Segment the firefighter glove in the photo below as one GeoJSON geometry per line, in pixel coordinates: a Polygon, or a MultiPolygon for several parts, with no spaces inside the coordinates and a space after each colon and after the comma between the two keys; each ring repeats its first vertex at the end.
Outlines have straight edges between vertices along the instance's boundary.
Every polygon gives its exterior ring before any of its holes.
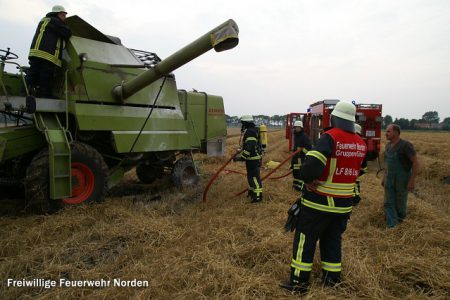
{"type": "Polygon", "coordinates": [[[236,155],[233,159],[233,161],[237,162],[238,161],[245,161],[245,159],[240,155],[242,154],[240,154],[236,155]]]}
{"type": "Polygon", "coordinates": [[[352,199],[352,204],[353,206],[357,206],[360,202],[361,201],[361,197],[358,195],[359,196],[354,196],[352,199]]]}
{"type": "Polygon", "coordinates": [[[300,200],[297,200],[290,208],[288,211],[288,217],[286,222],[284,226],[285,231],[288,232],[290,231],[291,232],[295,230],[297,223],[299,219],[299,215],[301,210],[301,207],[300,200]]]}

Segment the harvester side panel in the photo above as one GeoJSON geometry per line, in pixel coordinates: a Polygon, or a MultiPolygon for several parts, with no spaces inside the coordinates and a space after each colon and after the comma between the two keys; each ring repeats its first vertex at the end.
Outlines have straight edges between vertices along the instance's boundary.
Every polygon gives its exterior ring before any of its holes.
{"type": "Polygon", "coordinates": [[[144,124],[146,119],[151,111],[151,115],[143,129],[148,131],[153,130],[157,131],[178,130],[186,131],[186,127],[181,110],[158,108],[150,109],[152,108],[125,106],[101,105],[82,103],[75,103],[75,114],[78,124],[80,130],[93,130],[102,131],[115,130],[113,131],[123,130],[127,131],[132,130],[140,130],[144,124]]]}
{"type": "Polygon", "coordinates": [[[18,127],[14,126],[15,127],[6,127],[0,128],[0,163],[13,158],[19,157],[25,154],[35,151],[39,150],[47,144],[44,135],[37,130],[35,126],[22,126],[18,127]]]}
{"type": "Polygon", "coordinates": [[[132,152],[165,151],[187,150],[191,149],[190,137],[187,131],[142,131],[140,135],[138,131],[113,131],[112,133],[114,138],[115,146],[118,153],[126,153],[132,150],[132,152]],[[133,149],[132,146],[138,135],[139,137],[133,149]]]}
{"type": "Polygon", "coordinates": [[[226,122],[223,101],[222,97],[203,93],[179,91],[180,103],[184,113],[189,129],[190,129],[192,141],[196,143],[201,143],[201,153],[207,153],[212,156],[223,155],[225,149],[226,139],[226,122]]]}

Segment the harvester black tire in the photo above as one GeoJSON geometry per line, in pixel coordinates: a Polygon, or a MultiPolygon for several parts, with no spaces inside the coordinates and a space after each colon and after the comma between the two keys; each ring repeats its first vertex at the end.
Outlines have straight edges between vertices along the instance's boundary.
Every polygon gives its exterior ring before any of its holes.
{"type": "Polygon", "coordinates": [[[157,179],[162,177],[164,172],[164,170],[162,166],[154,165],[148,165],[144,163],[139,163],[136,167],[136,174],[141,183],[149,184],[153,182],[157,179]]]}
{"type": "Polygon", "coordinates": [[[194,186],[198,183],[199,179],[198,175],[196,174],[195,167],[192,161],[189,157],[184,157],[176,161],[172,170],[172,181],[175,186],[181,188],[194,186]]]}
{"type": "Polygon", "coordinates": [[[27,170],[27,174],[25,180],[25,196],[27,200],[27,211],[34,211],[42,213],[51,213],[55,212],[66,205],[79,204],[103,200],[107,187],[107,180],[108,168],[101,155],[92,147],[82,143],[76,142],[71,144],[72,170],[72,197],[64,199],[54,200],[50,200],[49,183],[49,169],[48,148],[41,150],[33,159],[27,170]],[[86,184],[76,190],[78,181],[76,176],[84,176],[89,184],[86,184]],[[87,171],[89,175],[82,174],[87,171]],[[75,191],[77,195],[73,195],[75,191]]]}

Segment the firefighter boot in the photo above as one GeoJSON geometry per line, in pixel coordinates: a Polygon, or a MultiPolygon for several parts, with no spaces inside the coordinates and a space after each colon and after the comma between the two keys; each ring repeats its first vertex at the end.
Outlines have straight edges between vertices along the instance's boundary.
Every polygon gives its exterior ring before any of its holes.
{"type": "Polygon", "coordinates": [[[340,277],[340,272],[333,272],[323,271],[322,278],[322,282],[323,286],[328,287],[335,287],[341,282],[340,277]]]}
{"type": "Polygon", "coordinates": [[[252,197],[251,203],[257,203],[262,201],[263,199],[262,193],[261,192],[259,196],[256,196],[256,195],[254,192],[252,196],[251,199],[252,197]]]}
{"type": "Polygon", "coordinates": [[[302,295],[307,293],[309,289],[309,284],[306,282],[296,283],[292,283],[288,281],[280,284],[278,285],[282,288],[296,294],[302,295]]]}

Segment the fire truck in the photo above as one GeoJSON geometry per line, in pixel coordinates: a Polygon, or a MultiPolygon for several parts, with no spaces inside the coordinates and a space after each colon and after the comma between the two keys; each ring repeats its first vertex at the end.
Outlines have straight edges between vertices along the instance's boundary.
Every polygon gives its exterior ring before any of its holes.
{"type": "Polygon", "coordinates": [[[309,135],[309,123],[308,123],[304,121],[307,117],[306,117],[308,113],[290,113],[286,115],[286,117],[285,138],[288,139],[288,147],[289,151],[293,150],[293,126],[296,120],[297,121],[302,121],[304,126],[303,128],[305,133],[309,135]]]}
{"type": "Polygon", "coordinates": [[[310,128],[309,132],[309,136],[312,144],[314,145],[320,137],[320,136],[327,128],[331,127],[331,114],[336,104],[341,100],[321,100],[310,105],[310,107],[308,110],[308,114],[304,123],[308,123],[310,128]]]}
{"type": "MultiPolygon", "coordinates": [[[[289,141],[289,150],[291,150],[293,141],[292,134],[293,123],[297,120],[302,120],[303,122],[305,132],[309,137],[313,146],[317,141],[325,130],[331,126],[331,113],[336,105],[340,100],[335,99],[329,100],[322,100],[311,104],[306,113],[291,113],[287,115],[286,124],[286,137],[289,141]]],[[[367,156],[367,160],[375,160],[379,155],[381,144],[382,106],[381,104],[355,104],[356,108],[356,123],[360,124],[362,128],[361,135],[366,144],[368,149],[367,156]]]]}
{"type": "Polygon", "coordinates": [[[359,103],[361,104],[356,104],[356,123],[361,124],[361,135],[367,146],[367,160],[375,160],[379,155],[381,148],[381,139],[382,117],[382,104],[363,104],[359,103]]]}

